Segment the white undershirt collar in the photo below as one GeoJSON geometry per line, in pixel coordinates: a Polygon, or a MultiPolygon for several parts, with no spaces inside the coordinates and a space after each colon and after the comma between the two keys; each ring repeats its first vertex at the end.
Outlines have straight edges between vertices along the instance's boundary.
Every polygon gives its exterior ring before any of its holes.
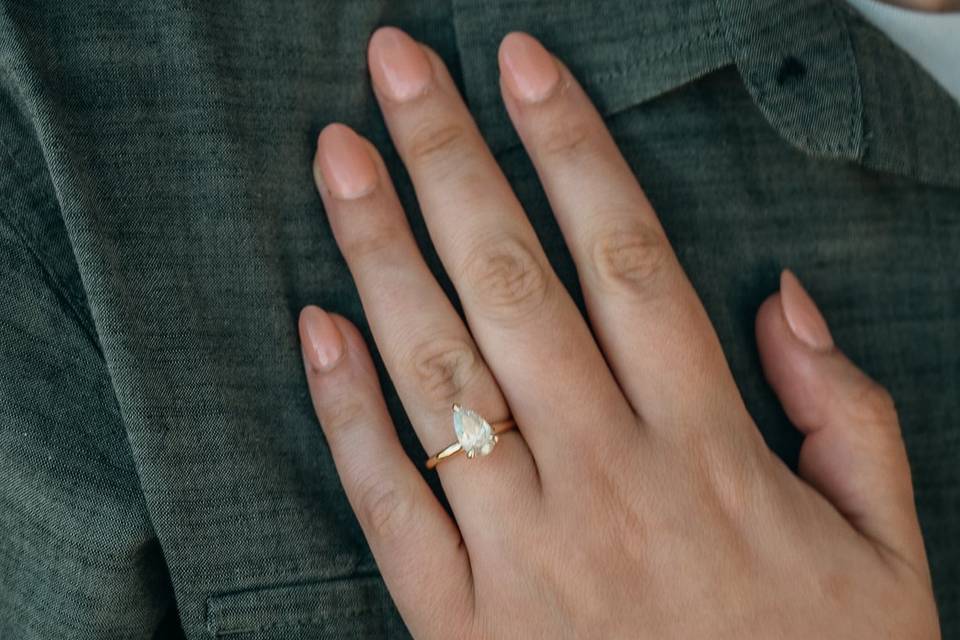
{"type": "Polygon", "coordinates": [[[910,10],[881,3],[876,0],[846,0],[868,20],[915,60],[921,66],[960,103],[960,13],[928,13],[910,10]]]}

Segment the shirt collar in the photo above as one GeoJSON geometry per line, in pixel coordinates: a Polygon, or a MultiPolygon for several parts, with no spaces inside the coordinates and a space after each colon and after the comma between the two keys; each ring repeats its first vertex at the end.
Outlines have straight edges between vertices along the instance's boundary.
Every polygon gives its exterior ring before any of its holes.
{"type": "Polygon", "coordinates": [[[723,66],[735,64],[751,97],[774,129],[791,145],[812,156],[861,164],[871,169],[899,174],[926,183],[960,188],[960,108],[917,64],[842,2],[829,0],[670,0],[636,3],[611,0],[569,4],[563,12],[550,0],[532,0],[521,3],[491,3],[484,0],[454,0],[454,13],[466,98],[494,152],[519,144],[500,101],[496,63],[497,44],[509,29],[525,30],[537,36],[561,56],[606,115],[653,98],[723,66]]]}

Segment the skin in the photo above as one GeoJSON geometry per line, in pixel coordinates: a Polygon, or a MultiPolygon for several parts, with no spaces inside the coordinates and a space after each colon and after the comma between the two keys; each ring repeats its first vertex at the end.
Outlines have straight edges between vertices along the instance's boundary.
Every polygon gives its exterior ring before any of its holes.
{"type": "Polygon", "coordinates": [[[393,141],[412,179],[431,238],[463,305],[465,320],[458,315],[421,257],[381,158],[373,145],[340,123],[327,126],[319,137],[314,174],[333,232],[357,286],[377,347],[424,448],[432,454],[453,441],[450,407],[455,401],[494,421],[512,415],[518,423],[485,458],[452,457],[437,468],[452,514],[444,510],[398,441],[362,334],[345,318],[310,305],[301,312],[300,325],[309,390],[345,490],[392,596],[411,633],[417,638],[939,638],[938,621],[896,411],[888,393],[847,359],[833,343],[825,321],[794,275],[784,271],[780,288],[757,311],[757,338],[764,371],[788,415],[805,436],[797,476],[767,449],[739,394],[712,326],[645,195],[592,104],[566,67],[527,34],[508,34],[499,51],[503,102],[532,160],[577,265],[589,313],[584,319],[549,264],[532,228],[437,55],[396,29],[382,28],[371,38],[368,54],[374,89],[393,141]]]}

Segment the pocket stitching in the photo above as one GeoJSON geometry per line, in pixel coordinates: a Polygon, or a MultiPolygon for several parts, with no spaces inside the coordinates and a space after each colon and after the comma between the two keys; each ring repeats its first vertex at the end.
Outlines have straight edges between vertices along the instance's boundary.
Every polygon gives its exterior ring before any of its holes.
{"type": "Polygon", "coordinates": [[[207,596],[205,613],[207,630],[215,636],[223,636],[262,632],[278,629],[293,629],[304,628],[331,621],[356,618],[370,614],[384,615],[390,611],[389,604],[382,598],[385,587],[380,579],[374,576],[355,576],[300,583],[279,584],[207,596]],[[283,591],[308,592],[319,590],[316,606],[323,607],[322,597],[326,588],[331,593],[338,589],[381,596],[378,602],[337,609],[330,609],[312,612],[306,615],[296,616],[294,611],[288,618],[271,606],[283,591]],[[261,624],[249,624],[249,616],[259,609],[276,618],[261,624]],[[255,597],[259,595],[268,599],[263,603],[243,603],[242,597],[255,597]]]}

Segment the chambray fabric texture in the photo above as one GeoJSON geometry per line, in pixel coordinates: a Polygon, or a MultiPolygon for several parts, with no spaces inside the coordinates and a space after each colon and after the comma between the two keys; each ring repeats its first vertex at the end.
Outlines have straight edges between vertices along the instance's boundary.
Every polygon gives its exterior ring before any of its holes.
{"type": "MultiPolygon", "coordinates": [[[[396,24],[434,47],[447,62],[562,278],[580,300],[574,268],[530,165],[499,101],[495,53],[500,37],[513,28],[530,31],[567,62],[596,102],[645,187],[719,334],[747,403],[771,447],[793,464],[800,441],[760,374],[753,333],[754,314],[786,265],[795,269],[820,304],[842,349],[893,392],[899,406],[946,639],[960,637],[960,285],[960,109],[918,66],[842,3],[823,0],[692,0],[549,2],[387,0],[203,3],[0,1],[0,638],[407,638],[349,507],[307,395],[296,331],[296,314],[308,302],[336,310],[366,328],[357,294],[327,225],[309,173],[316,135],[327,122],[342,120],[372,139],[383,151],[428,262],[451,293],[371,94],[363,57],[368,36],[380,24],[396,24]]],[[[377,360],[401,439],[416,460],[424,455],[377,360]]]]}

